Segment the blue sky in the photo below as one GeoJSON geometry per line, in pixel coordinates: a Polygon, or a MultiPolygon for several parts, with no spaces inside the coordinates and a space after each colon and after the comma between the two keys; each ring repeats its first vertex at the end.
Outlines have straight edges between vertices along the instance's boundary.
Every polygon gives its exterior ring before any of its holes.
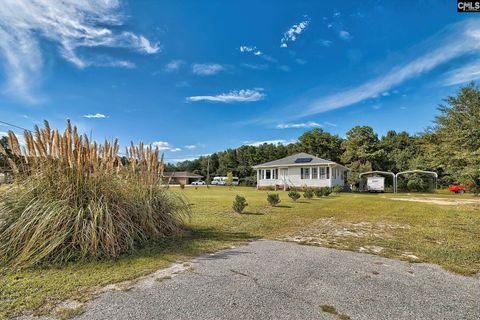
{"type": "MultiPolygon", "coordinates": [[[[67,0],[59,4],[55,0],[20,1],[8,0],[0,11],[0,120],[29,128],[47,118],[54,127],[63,128],[66,117],[70,118],[81,130],[103,140],[117,137],[124,143],[141,141],[158,145],[169,161],[188,159],[232,147],[265,141],[292,142],[304,131],[316,127],[344,136],[347,130],[356,125],[371,125],[380,135],[391,129],[417,133],[431,125],[438,105],[447,95],[455,93],[461,85],[480,77],[480,15],[456,13],[456,1],[145,1],[107,1],[67,0]]],[[[12,128],[0,125],[0,135],[12,128]]]]}

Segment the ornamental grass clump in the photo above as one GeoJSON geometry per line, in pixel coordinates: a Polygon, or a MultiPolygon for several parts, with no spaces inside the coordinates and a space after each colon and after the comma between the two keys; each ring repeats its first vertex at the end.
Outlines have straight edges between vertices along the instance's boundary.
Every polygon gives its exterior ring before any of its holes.
{"type": "MultiPolygon", "coordinates": [[[[64,133],[51,129],[46,121],[43,130],[36,126],[34,132],[24,131],[25,146],[21,148],[16,135],[10,131],[8,135],[8,142],[12,156],[7,158],[16,181],[0,197],[0,261],[16,268],[46,263],[62,263],[70,261],[110,258],[135,250],[145,244],[181,234],[182,224],[189,214],[188,205],[182,197],[161,185],[164,162],[157,149],[141,144],[128,146],[124,157],[118,157],[119,145],[118,140],[100,145],[77,133],[76,127],[72,127],[68,120],[64,133]]],[[[7,152],[0,147],[0,155],[7,157],[7,152]]]]}

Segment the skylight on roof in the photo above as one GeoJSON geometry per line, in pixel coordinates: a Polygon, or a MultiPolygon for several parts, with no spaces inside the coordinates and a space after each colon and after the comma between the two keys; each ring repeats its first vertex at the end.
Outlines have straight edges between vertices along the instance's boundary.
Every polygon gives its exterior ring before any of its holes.
{"type": "Polygon", "coordinates": [[[296,160],[295,158],[295,163],[308,163],[312,161],[314,159],[312,158],[297,158],[296,160]]]}

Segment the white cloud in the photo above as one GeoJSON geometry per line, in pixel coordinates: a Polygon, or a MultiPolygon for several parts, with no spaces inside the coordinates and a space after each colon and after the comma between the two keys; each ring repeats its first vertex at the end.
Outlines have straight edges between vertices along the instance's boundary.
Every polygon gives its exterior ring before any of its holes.
{"type": "Polygon", "coordinates": [[[90,119],[104,119],[109,117],[105,115],[100,113],[95,113],[97,114],[86,114],[82,116],[82,117],[90,119]]]}
{"type": "Polygon", "coordinates": [[[281,40],[281,43],[280,47],[284,48],[288,47],[288,42],[292,42],[296,41],[298,35],[299,35],[307,28],[310,23],[310,19],[306,16],[305,15],[305,20],[302,21],[297,24],[294,25],[285,32],[281,40]]]}
{"type": "Polygon", "coordinates": [[[189,150],[192,150],[197,148],[197,145],[186,145],[185,148],[189,150]]]}
{"type": "Polygon", "coordinates": [[[316,122],[310,121],[309,122],[301,123],[282,124],[279,124],[275,127],[279,129],[300,128],[305,128],[322,127],[322,125],[316,122]]]}
{"type": "Polygon", "coordinates": [[[172,146],[170,143],[164,141],[156,141],[151,143],[151,144],[154,148],[158,146],[158,150],[161,151],[177,152],[182,150],[183,149],[172,146]]]}
{"type": "Polygon", "coordinates": [[[378,110],[382,108],[382,105],[380,104],[376,104],[372,106],[372,109],[377,110],[378,110]]]}
{"type": "Polygon", "coordinates": [[[0,131],[0,137],[8,136],[8,132],[0,131]]]}
{"type": "Polygon", "coordinates": [[[243,53],[251,53],[256,56],[259,56],[263,54],[264,53],[255,46],[240,46],[239,50],[243,53]]]}
{"type": "Polygon", "coordinates": [[[307,61],[303,59],[300,58],[296,58],[295,61],[297,64],[303,65],[307,63],[307,61]]]}
{"type": "Polygon", "coordinates": [[[466,20],[448,27],[435,36],[429,39],[424,45],[424,53],[404,64],[394,67],[389,71],[378,77],[352,88],[345,89],[333,94],[312,99],[308,98],[304,100],[304,105],[299,105],[298,100],[295,104],[296,109],[304,108],[306,111],[297,116],[300,117],[311,115],[352,105],[388,91],[393,87],[402,83],[407,80],[420,76],[432,70],[438,66],[461,56],[469,54],[480,54],[480,20],[466,20]]]}
{"type": "Polygon", "coordinates": [[[329,122],[324,122],[324,124],[329,126],[336,127],[337,127],[337,124],[329,122]]]}
{"type": "Polygon", "coordinates": [[[287,72],[291,71],[290,67],[287,65],[281,65],[277,67],[278,69],[282,71],[287,72]]]}
{"type": "Polygon", "coordinates": [[[49,0],[3,0],[0,12],[0,50],[6,75],[6,91],[30,103],[38,102],[38,98],[31,92],[40,83],[44,61],[40,41],[47,40],[55,44],[63,58],[81,68],[93,65],[132,67],[131,63],[120,60],[114,63],[112,58],[106,62],[94,55],[89,56],[87,51],[82,56],[77,52],[79,48],[106,47],[129,48],[147,54],[152,54],[160,51],[159,45],[151,42],[143,36],[128,32],[117,32],[116,29],[123,24],[125,16],[120,12],[122,6],[119,0],[101,0],[97,1],[81,0],[65,0],[61,1],[49,0]]]}
{"type": "Polygon", "coordinates": [[[194,74],[201,75],[213,75],[218,73],[224,70],[226,68],[225,67],[219,64],[193,64],[192,67],[192,71],[194,74]]]}
{"type": "Polygon", "coordinates": [[[270,67],[266,64],[255,64],[243,63],[242,65],[243,67],[255,70],[265,70],[269,68],[270,67]]]}
{"type": "Polygon", "coordinates": [[[322,46],[326,47],[330,47],[331,46],[333,42],[329,40],[321,39],[318,41],[322,46]]]}
{"type": "Polygon", "coordinates": [[[263,89],[259,88],[257,89],[252,89],[236,90],[221,94],[213,96],[195,96],[187,97],[187,101],[194,102],[200,101],[219,102],[224,103],[247,102],[252,102],[262,100],[264,99],[265,95],[263,92],[263,89]]]}
{"type": "Polygon", "coordinates": [[[186,63],[182,60],[180,60],[176,59],[178,60],[173,60],[168,63],[165,67],[165,71],[170,72],[177,71],[186,63]]]}
{"type": "Polygon", "coordinates": [[[267,144],[272,144],[277,145],[281,144],[282,145],[286,145],[297,142],[297,140],[291,139],[292,140],[279,139],[278,140],[274,140],[256,141],[244,141],[243,143],[244,145],[255,146],[259,146],[266,143],[267,144]]]}
{"type": "Polygon", "coordinates": [[[351,40],[352,38],[351,34],[347,31],[346,30],[342,30],[340,31],[339,32],[339,37],[344,40],[351,40]]]}
{"type": "Polygon", "coordinates": [[[452,85],[456,85],[469,82],[471,81],[480,79],[480,59],[471,63],[467,63],[465,66],[458,68],[446,73],[446,78],[443,83],[448,86],[452,85]]]}

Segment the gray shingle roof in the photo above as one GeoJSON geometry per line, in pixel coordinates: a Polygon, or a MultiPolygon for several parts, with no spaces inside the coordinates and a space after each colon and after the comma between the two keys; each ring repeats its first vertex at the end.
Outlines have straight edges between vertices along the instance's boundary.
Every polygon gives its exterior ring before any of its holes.
{"type": "Polygon", "coordinates": [[[280,159],[265,163],[253,166],[253,168],[266,167],[285,166],[300,165],[306,166],[311,165],[324,165],[333,164],[338,165],[343,167],[343,166],[334,162],[327,160],[305,153],[299,153],[280,159]],[[304,163],[300,163],[294,162],[300,158],[312,158],[312,161],[304,163]]]}

